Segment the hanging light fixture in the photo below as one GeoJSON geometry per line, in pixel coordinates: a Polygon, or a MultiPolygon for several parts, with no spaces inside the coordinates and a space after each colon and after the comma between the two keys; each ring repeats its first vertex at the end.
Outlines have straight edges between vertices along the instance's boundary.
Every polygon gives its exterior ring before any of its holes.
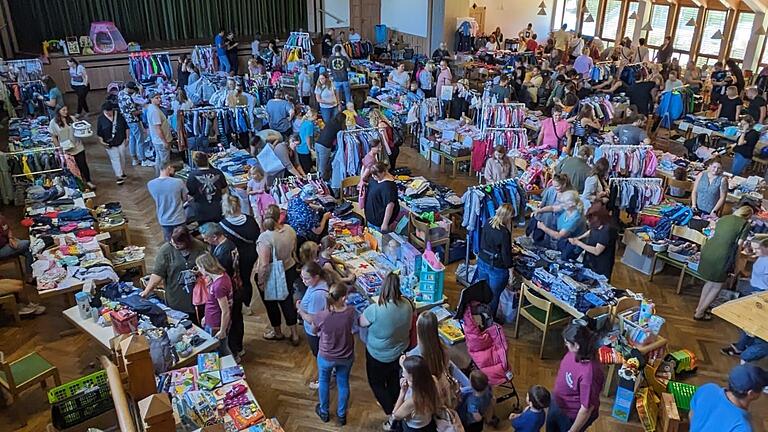
{"type": "Polygon", "coordinates": [[[538,7],[541,9],[545,9],[546,7],[546,5],[544,1],[542,1],[539,5],[538,7]]]}
{"type": "Polygon", "coordinates": [[[590,23],[595,22],[593,15],[590,12],[586,18],[585,18],[584,22],[590,23]]]}
{"type": "Polygon", "coordinates": [[[628,19],[632,19],[633,20],[637,19],[637,16],[636,12],[631,12],[633,13],[629,15],[628,19]]]}
{"type": "Polygon", "coordinates": [[[646,31],[648,32],[653,31],[653,29],[649,20],[641,29],[642,31],[646,31]]]}
{"type": "Polygon", "coordinates": [[[766,30],[761,26],[760,26],[756,33],[758,35],[764,35],[766,34],[766,30]]]}
{"type": "Polygon", "coordinates": [[[548,15],[547,14],[545,8],[540,8],[537,15],[542,16],[548,15]]]}
{"type": "Polygon", "coordinates": [[[686,26],[693,27],[697,26],[696,25],[696,22],[694,18],[690,18],[686,24],[686,26]]]}
{"type": "Polygon", "coordinates": [[[723,33],[718,29],[711,37],[711,39],[718,40],[722,40],[723,38],[723,33]]]}

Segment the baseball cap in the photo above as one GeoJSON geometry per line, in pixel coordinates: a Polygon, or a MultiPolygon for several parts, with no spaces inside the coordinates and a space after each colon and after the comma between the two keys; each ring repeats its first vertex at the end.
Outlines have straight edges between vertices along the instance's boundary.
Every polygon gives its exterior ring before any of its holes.
{"type": "Polygon", "coordinates": [[[761,368],[752,364],[744,364],[735,367],[730,371],[728,381],[730,390],[735,392],[744,394],[751,390],[754,392],[758,392],[762,391],[764,387],[768,386],[768,372],[761,368]]]}
{"type": "Polygon", "coordinates": [[[130,81],[126,83],[125,87],[129,89],[136,90],[139,88],[136,82],[130,81]]]}

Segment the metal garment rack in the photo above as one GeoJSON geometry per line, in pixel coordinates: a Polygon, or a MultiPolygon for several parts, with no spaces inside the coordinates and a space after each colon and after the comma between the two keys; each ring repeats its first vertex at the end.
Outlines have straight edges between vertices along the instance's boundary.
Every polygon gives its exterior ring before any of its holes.
{"type": "Polygon", "coordinates": [[[485,125],[483,120],[485,111],[494,107],[501,106],[507,106],[516,107],[520,108],[525,109],[525,104],[514,102],[509,103],[485,103],[481,105],[480,111],[478,114],[478,120],[480,123],[480,128],[482,132],[489,128],[485,125]]]}
{"type": "Polygon", "coordinates": [[[184,122],[186,113],[203,112],[201,113],[210,112],[217,112],[240,109],[247,109],[247,105],[240,105],[233,107],[215,107],[211,106],[185,109],[179,109],[177,122],[180,126],[178,135],[180,140],[183,138],[184,144],[186,147],[186,151],[189,162],[191,166],[192,156],[192,152],[187,142],[187,137],[186,130],[184,127],[184,122]]]}
{"type": "MultiPolygon", "coordinates": [[[[471,284],[471,282],[469,279],[469,264],[470,260],[471,240],[471,236],[467,235],[466,239],[465,264],[465,273],[464,278],[467,286],[471,284]]],[[[499,181],[482,185],[472,186],[467,189],[472,190],[484,189],[488,187],[492,188],[497,186],[516,182],[516,179],[507,179],[499,181]]]]}
{"type": "Polygon", "coordinates": [[[614,177],[609,179],[609,184],[616,183],[626,182],[647,183],[658,183],[660,187],[663,183],[663,179],[659,178],[634,177],[633,177],[614,177]]]}
{"type": "Polygon", "coordinates": [[[6,152],[0,152],[0,154],[8,155],[25,154],[35,153],[50,152],[60,151],[62,148],[54,146],[50,146],[48,147],[44,147],[28,149],[17,150],[6,152]]]}

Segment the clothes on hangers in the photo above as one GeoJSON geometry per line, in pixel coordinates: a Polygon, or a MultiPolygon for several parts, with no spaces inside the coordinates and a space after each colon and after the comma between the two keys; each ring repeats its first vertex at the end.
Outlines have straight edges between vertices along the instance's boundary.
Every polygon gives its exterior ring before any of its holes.
{"type": "Polygon", "coordinates": [[[591,83],[594,84],[599,84],[607,80],[611,77],[615,76],[616,70],[616,66],[612,63],[608,64],[595,64],[591,69],[588,75],[591,83]]]}
{"type": "Polygon", "coordinates": [[[352,129],[350,130],[340,131],[337,135],[336,153],[331,163],[332,167],[331,188],[336,189],[341,188],[341,183],[344,178],[359,175],[362,168],[362,159],[368,151],[370,147],[370,142],[374,139],[380,139],[388,154],[389,152],[388,142],[380,129],[352,129]]]}
{"type": "Polygon", "coordinates": [[[468,239],[472,244],[473,253],[478,254],[480,234],[482,228],[495,214],[497,208],[506,203],[511,204],[515,212],[514,216],[520,218],[524,216],[527,199],[526,192],[514,178],[487,185],[468,188],[461,199],[464,207],[462,226],[470,232],[468,239]]]}
{"type": "Polygon", "coordinates": [[[199,68],[200,72],[215,73],[218,69],[218,57],[215,52],[213,46],[207,45],[209,46],[195,46],[192,51],[191,58],[192,63],[199,68]]]}
{"type": "Polygon", "coordinates": [[[351,59],[361,59],[368,58],[373,52],[373,44],[369,41],[361,41],[357,42],[346,42],[342,44],[342,47],[351,59]]]}
{"type": "Polygon", "coordinates": [[[661,126],[668,129],[672,127],[673,122],[681,118],[686,114],[694,112],[695,108],[695,94],[691,88],[685,87],[678,89],[662,92],[657,110],[657,114],[661,119],[661,126]]]}
{"type": "Polygon", "coordinates": [[[169,80],[173,78],[173,71],[169,54],[167,53],[156,53],[143,52],[139,53],[133,53],[129,55],[129,72],[135,81],[142,83],[150,82],[159,76],[169,80]]]}
{"type": "Polygon", "coordinates": [[[624,145],[603,145],[595,149],[594,161],[604,157],[608,161],[610,173],[633,177],[651,177],[655,176],[658,163],[657,158],[652,146],[640,145],[642,146],[624,145]]]}
{"type": "Polygon", "coordinates": [[[647,206],[657,205],[662,202],[664,195],[662,184],[662,179],[655,178],[651,179],[645,178],[615,178],[610,180],[609,185],[610,190],[609,199],[607,206],[609,210],[625,210],[629,213],[638,213],[647,206]]]}
{"type": "Polygon", "coordinates": [[[20,60],[6,60],[5,65],[6,71],[2,72],[3,81],[10,82],[42,81],[44,75],[42,61],[39,59],[22,59],[20,60]]]}
{"type": "Polygon", "coordinates": [[[482,106],[481,129],[489,127],[501,127],[499,128],[513,127],[518,128],[523,126],[526,115],[525,106],[522,104],[496,104],[493,103],[482,106]]]}

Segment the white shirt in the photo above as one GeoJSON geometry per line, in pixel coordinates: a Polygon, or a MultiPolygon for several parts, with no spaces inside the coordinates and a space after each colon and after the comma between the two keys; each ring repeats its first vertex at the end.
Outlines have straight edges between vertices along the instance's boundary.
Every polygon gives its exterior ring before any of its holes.
{"type": "Polygon", "coordinates": [[[571,41],[572,52],[572,55],[578,57],[582,53],[584,45],[584,40],[580,38],[575,38],[575,39],[571,41]]]}
{"type": "Polygon", "coordinates": [[[405,70],[401,73],[395,69],[390,73],[389,78],[390,80],[404,88],[407,87],[409,79],[409,75],[405,70]]]}
{"type": "Polygon", "coordinates": [[[251,44],[251,50],[252,56],[258,58],[260,54],[260,41],[258,40],[254,40],[251,44]]]}
{"type": "Polygon", "coordinates": [[[70,82],[72,86],[84,86],[88,85],[88,80],[85,68],[82,64],[69,68],[69,72],[71,80],[70,82]]]}
{"type": "Polygon", "coordinates": [[[172,140],[172,136],[169,122],[168,122],[167,118],[160,108],[151,103],[147,109],[146,115],[149,126],[149,133],[152,143],[156,145],[164,145],[165,142],[169,142],[172,140]],[[159,126],[160,133],[157,132],[155,126],[159,126]]]}
{"type": "Polygon", "coordinates": [[[768,290],[768,256],[760,256],[753,265],[750,281],[751,286],[756,289],[763,291],[768,290]]]}

